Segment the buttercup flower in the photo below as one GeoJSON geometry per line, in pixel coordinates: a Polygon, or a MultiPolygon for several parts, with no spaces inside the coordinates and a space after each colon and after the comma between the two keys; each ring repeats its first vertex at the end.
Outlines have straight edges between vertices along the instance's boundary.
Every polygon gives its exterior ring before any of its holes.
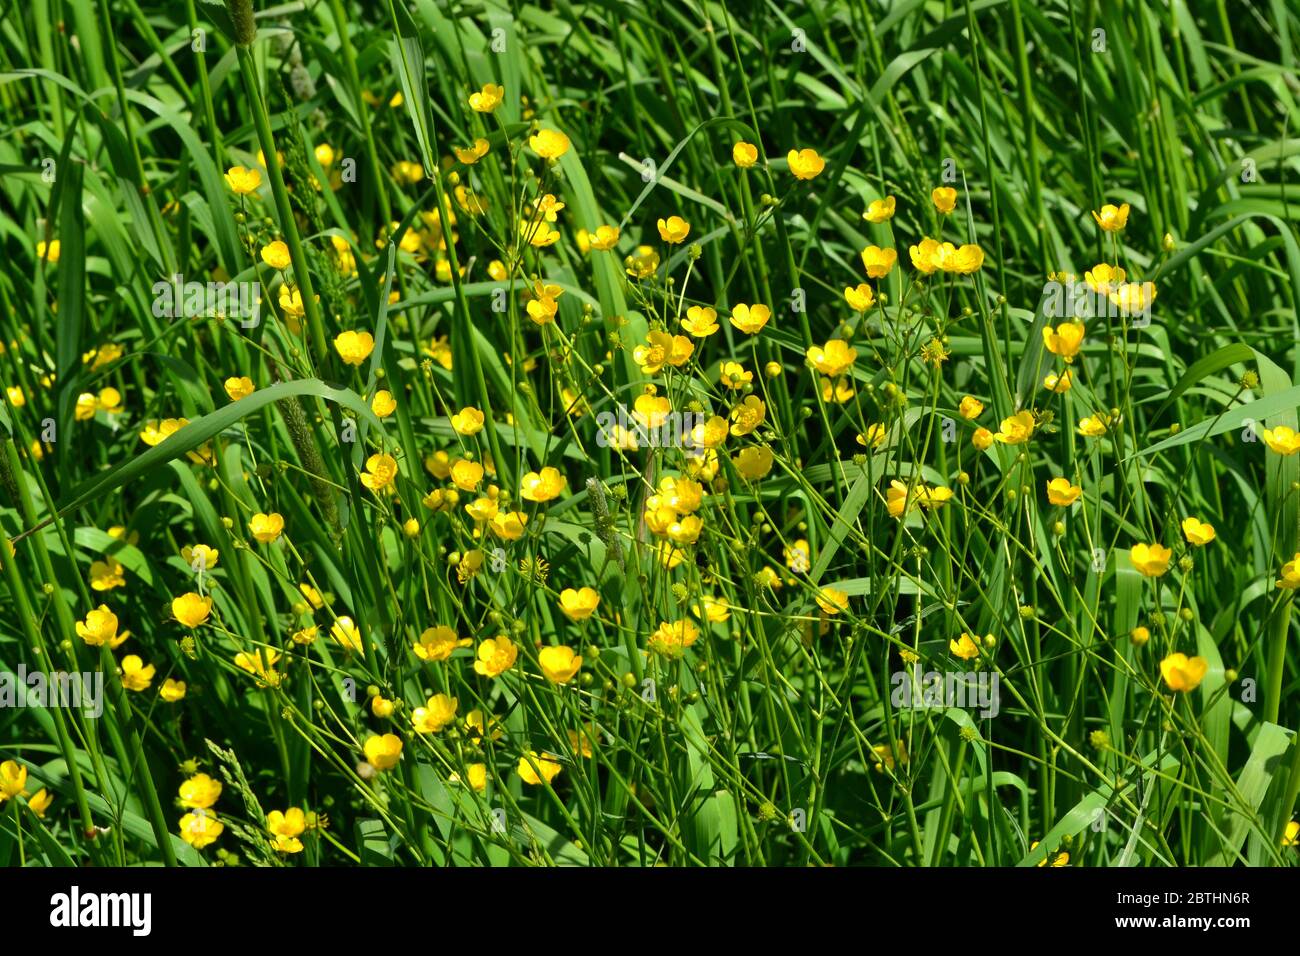
{"type": "Polygon", "coordinates": [[[931,194],[932,201],[937,211],[945,215],[952,213],[956,207],[957,193],[956,188],[944,186],[935,188],[931,194]]]}
{"type": "Polygon", "coordinates": [[[1067,507],[1077,500],[1082,493],[1081,487],[1074,485],[1066,477],[1058,477],[1050,480],[1047,484],[1047,496],[1050,503],[1056,506],[1067,507]]]}
{"type": "Polygon", "coordinates": [[[362,746],[367,762],[376,770],[381,772],[392,769],[400,760],[403,747],[401,739],[390,733],[380,735],[370,735],[362,746]]]}
{"type": "Polygon", "coordinates": [[[1154,577],[1159,577],[1166,573],[1173,552],[1158,543],[1151,544],[1139,543],[1130,550],[1130,558],[1133,565],[1143,576],[1154,577]]]}
{"type": "Polygon", "coordinates": [[[690,231],[690,224],[679,216],[674,215],[666,219],[659,219],[657,225],[658,231],[662,240],[670,244],[679,244],[685,240],[690,231]]]}
{"type": "Polygon", "coordinates": [[[172,600],[171,608],[174,618],[185,627],[194,628],[198,627],[208,619],[212,605],[212,598],[208,596],[202,596],[193,592],[188,592],[183,595],[172,600]]]}
{"type": "Polygon", "coordinates": [[[1181,527],[1184,535],[1189,544],[1196,546],[1205,546],[1215,539],[1216,533],[1213,526],[1190,516],[1182,521],[1181,527]]]}
{"type": "Polygon", "coordinates": [[[744,304],[738,304],[733,308],[730,322],[739,330],[748,334],[757,334],[767,323],[771,316],[771,311],[766,305],[758,304],[751,306],[744,304]]]}
{"type": "Polygon", "coordinates": [[[733,162],[742,169],[748,169],[756,164],[758,157],[758,151],[755,146],[743,141],[739,141],[733,144],[732,153],[733,162]]]}
{"type": "Polygon", "coordinates": [[[1100,211],[1093,211],[1092,215],[1098,226],[1106,232],[1116,232],[1122,230],[1126,225],[1130,209],[1129,203],[1124,203],[1118,207],[1112,204],[1104,204],[1100,211]]]}
{"type": "Polygon", "coordinates": [[[599,594],[593,589],[589,587],[578,589],[566,588],[560,592],[559,599],[562,612],[572,621],[581,621],[590,618],[600,603],[599,594]]]}
{"type": "Polygon", "coordinates": [[[517,655],[517,647],[505,636],[485,640],[478,646],[474,668],[475,672],[483,676],[494,678],[499,676],[514,665],[517,655]]]}
{"type": "Polygon", "coordinates": [[[1208,663],[1205,658],[1198,656],[1190,658],[1181,653],[1172,653],[1160,662],[1160,671],[1166,685],[1170,690],[1177,692],[1188,692],[1195,689],[1200,683],[1208,670],[1208,663]]]}
{"type": "Polygon", "coordinates": [[[487,83],[478,91],[471,94],[468,99],[468,104],[474,111],[482,113],[491,113],[502,103],[505,91],[503,86],[491,83],[487,83]]]}
{"type": "Polygon", "coordinates": [[[249,522],[249,530],[257,541],[264,543],[269,543],[274,541],[282,534],[284,526],[284,519],[279,513],[273,512],[268,514],[259,512],[253,515],[249,522]]]}
{"type": "Polygon", "coordinates": [[[564,645],[543,647],[538,653],[538,661],[544,677],[552,683],[566,684],[576,676],[583,663],[583,658],[569,647],[564,645]]]}
{"type": "Polygon", "coordinates": [[[228,187],[237,195],[246,195],[255,192],[261,184],[262,178],[260,171],[255,168],[247,168],[240,166],[232,166],[227,170],[225,177],[228,187]]]}
{"type": "Polygon", "coordinates": [[[570,149],[570,140],[564,133],[553,130],[543,128],[529,138],[529,146],[539,157],[549,160],[557,160],[570,149]]]}
{"type": "Polygon", "coordinates": [[[374,348],[374,337],[368,332],[345,331],[334,338],[335,349],[344,363],[353,366],[360,366],[370,355],[374,348]]]}
{"type": "Polygon", "coordinates": [[[885,222],[891,219],[895,213],[896,205],[895,197],[891,195],[881,199],[873,200],[869,205],[867,210],[863,215],[863,219],[869,222],[877,224],[885,222]]]}
{"type": "Polygon", "coordinates": [[[825,166],[825,160],[813,149],[806,148],[801,150],[791,150],[788,154],[787,159],[791,173],[801,180],[810,180],[817,177],[823,170],[825,166]]]}

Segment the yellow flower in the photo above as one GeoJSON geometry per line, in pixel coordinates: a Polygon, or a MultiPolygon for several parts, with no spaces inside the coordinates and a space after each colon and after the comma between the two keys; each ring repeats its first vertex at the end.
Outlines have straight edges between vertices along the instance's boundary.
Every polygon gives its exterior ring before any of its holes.
{"type": "Polygon", "coordinates": [[[866,432],[856,435],[856,442],[864,447],[879,448],[886,440],[888,436],[887,431],[883,423],[873,423],[867,427],[866,432]]]}
{"type": "Polygon", "coordinates": [[[93,418],[97,410],[97,402],[96,397],[92,392],[80,393],[76,401],[74,411],[74,418],[78,421],[85,421],[93,418]]]}
{"type": "Polygon", "coordinates": [[[179,820],[179,828],[181,838],[196,849],[202,849],[214,842],[224,830],[223,824],[219,821],[214,813],[204,810],[199,810],[186,814],[179,820]]]}
{"type": "Polygon", "coordinates": [[[203,544],[182,547],[181,552],[182,559],[191,569],[207,571],[215,568],[219,560],[219,551],[203,544]]]}
{"type": "Polygon", "coordinates": [[[566,478],[554,467],[545,467],[539,472],[529,472],[520,479],[520,496],[526,500],[542,503],[556,498],[562,493],[566,485],[566,478]]]}
{"type": "Polygon", "coordinates": [[[450,473],[451,480],[463,491],[474,491],[483,478],[484,468],[480,463],[466,459],[459,459],[451,466],[450,473]]]}
{"type": "Polygon", "coordinates": [[[1108,295],[1111,291],[1125,282],[1126,276],[1125,270],[1117,266],[1101,263],[1085,273],[1085,282],[1095,292],[1108,295]]]}
{"type": "Polygon", "coordinates": [[[720,367],[719,381],[725,387],[732,389],[739,389],[751,383],[753,379],[753,373],[746,371],[740,363],[732,361],[723,361],[720,367]]]}
{"type": "Polygon", "coordinates": [[[741,450],[732,460],[733,465],[743,478],[751,481],[760,479],[769,474],[773,466],[774,458],[772,451],[767,446],[750,446],[741,450]]]}
{"type": "Polygon", "coordinates": [[[1112,290],[1107,297],[1117,306],[1122,315],[1128,316],[1144,312],[1157,296],[1157,291],[1154,283],[1148,281],[1140,283],[1136,282],[1125,283],[1112,290]]]}
{"type": "Polygon", "coordinates": [[[671,622],[663,622],[647,641],[649,649],[667,658],[680,658],[685,648],[690,647],[700,637],[700,631],[696,624],[686,618],[671,622]]]}
{"type": "Polygon", "coordinates": [[[371,410],[378,418],[385,418],[391,416],[397,409],[396,400],[389,390],[377,390],[371,401],[371,410]]]}
{"type": "Polygon", "coordinates": [[[330,632],[332,637],[349,653],[364,653],[363,640],[359,629],[351,617],[347,616],[338,616],[332,626],[330,632]]]}
{"type": "Polygon", "coordinates": [[[570,141],[565,133],[543,128],[529,138],[529,147],[540,157],[547,160],[558,159],[570,149],[570,141]]]}
{"type": "Polygon", "coordinates": [[[424,179],[424,171],[420,164],[408,161],[399,161],[394,163],[390,170],[394,178],[399,184],[412,185],[424,179]]]}
{"type": "Polygon", "coordinates": [[[690,231],[690,224],[679,216],[673,215],[666,220],[661,218],[657,222],[658,231],[662,240],[670,244],[680,244],[686,239],[690,231]]]}
{"type": "Polygon", "coordinates": [[[284,812],[274,810],[267,814],[266,827],[273,838],[274,847],[279,853],[297,853],[303,851],[303,844],[299,838],[306,828],[306,816],[302,808],[292,807],[284,812]]]}
{"type": "Polygon", "coordinates": [[[527,755],[521,756],[517,768],[517,773],[526,784],[533,785],[538,785],[544,782],[549,785],[554,778],[559,774],[562,768],[561,764],[554,759],[554,755],[546,754],[539,755],[534,751],[529,751],[527,755]]]}
{"type": "Polygon", "coordinates": [[[232,401],[237,401],[255,392],[255,385],[248,376],[226,378],[224,385],[224,389],[232,401]]]}
{"type": "Polygon", "coordinates": [[[57,239],[53,239],[48,244],[44,241],[38,241],[36,245],[36,254],[38,259],[46,261],[52,264],[58,264],[61,252],[61,242],[57,239]]]}
{"type": "Polygon", "coordinates": [[[756,146],[744,141],[737,141],[732,148],[732,155],[733,161],[739,168],[746,169],[753,167],[758,159],[758,151],[756,146]]]}
{"type": "Polygon", "coordinates": [[[657,251],[651,246],[638,246],[633,254],[627,257],[624,261],[627,274],[637,279],[645,279],[654,275],[660,266],[660,258],[657,251]]]}
{"type": "Polygon", "coordinates": [[[1190,692],[1198,686],[1207,672],[1208,663],[1204,657],[1196,656],[1189,658],[1183,653],[1172,653],[1160,662],[1161,675],[1169,689],[1176,692],[1190,692]]]}
{"type": "Polygon", "coordinates": [[[254,514],[249,522],[249,530],[257,541],[264,543],[270,543],[274,541],[282,534],[284,526],[284,519],[277,511],[267,514],[259,512],[254,514]]]}
{"type": "Polygon", "coordinates": [[[363,749],[367,762],[375,769],[382,772],[393,768],[400,760],[403,747],[402,741],[396,735],[390,733],[382,735],[372,735],[364,742],[363,749]]]}
{"type": "Polygon", "coordinates": [[[1043,387],[1057,394],[1062,394],[1066,392],[1071,388],[1073,383],[1071,370],[1067,369],[1059,375],[1051,373],[1046,376],[1043,381],[1043,387]]]}
{"type": "MultiPolygon", "coordinates": [[[[703,607],[703,617],[711,623],[722,623],[730,619],[730,605],[723,599],[706,595],[701,600],[703,607]]],[[[701,616],[701,608],[697,605],[692,605],[692,612],[697,616],[701,616]]]]}
{"type": "Polygon", "coordinates": [[[1276,587],[1291,590],[1300,587],[1300,552],[1297,552],[1294,558],[1281,567],[1281,577],[1276,583],[1276,587]]]}
{"type": "Polygon", "coordinates": [[[336,350],[344,363],[353,366],[360,366],[370,355],[374,348],[374,337],[368,332],[346,331],[335,337],[334,342],[336,350]]]}
{"type": "Polygon", "coordinates": [[[421,660],[435,662],[447,660],[456,649],[470,646],[472,642],[469,638],[460,639],[452,628],[442,625],[426,629],[422,632],[417,643],[413,645],[414,652],[421,660]]]}
{"type": "Polygon", "coordinates": [[[1158,543],[1149,544],[1139,543],[1130,550],[1130,558],[1133,565],[1143,576],[1154,577],[1160,577],[1167,572],[1169,563],[1173,552],[1158,543]]]}
{"type": "Polygon", "coordinates": [[[831,587],[822,587],[815,596],[816,602],[823,612],[829,615],[837,614],[848,609],[849,603],[849,595],[844,591],[831,587]]]}
{"type": "MultiPolygon", "coordinates": [[[[1039,868],[1049,866],[1052,868],[1067,867],[1069,863],[1069,856],[1068,852],[1059,852],[1049,853],[1037,864],[1039,868]]],[[[1039,845],[1039,841],[1033,841],[1030,846],[1031,851],[1039,845]]]]}
{"type": "Polygon", "coordinates": [[[0,764],[0,802],[24,795],[28,771],[26,767],[13,760],[7,760],[0,764]]]}
{"type": "Polygon", "coordinates": [[[972,274],[980,269],[984,261],[984,251],[976,244],[966,244],[954,249],[950,243],[943,243],[940,267],[945,271],[960,274],[972,274]]]}
{"type": "Polygon", "coordinates": [[[860,255],[863,266],[867,273],[868,277],[878,279],[887,276],[894,266],[897,259],[897,251],[892,248],[881,248],[873,244],[863,249],[860,255]]]}
{"type": "Polygon", "coordinates": [[[834,377],[845,373],[853,366],[858,352],[841,339],[831,339],[822,347],[814,346],[807,348],[806,358],[813,368],[825,375],[834,377]]]}
{"type": "Polygon", "coordinates": [[[1044,343],[1049,352],[1062,357],[1067,362],[1071,362],[1080,349],[1085,333],[1085,325],[1080,322],[1068,322],[1058,325],[1055,329],[1051,326],[1044,326],[1042,332],[1044,343]]]}
{"type": "Polygon", "coordinates": [[[392,490],[392,486],[398,474],[398,464],[392,456],[387,454],[376,454],[370,456],[366,462],[366,473],[359,476],[360,482],[368,489],[377,493],[386,489],[392,490]]]}
{"type": "Polygon", "coordinates": [[[932,201],[937,211],[944,215],[952,213],[956,207],[957,193],[956,188],[943,186],[933,189],[931,195],[932,201]]]}
{"type": "Polygon", "coordinates": [[[569,646],[544,646],[538,653],[538,662],[544,677],[552,683],[566,684],[576,676],[582,665],[584,659],[569,646]]]}
{"type": "Polygon", "coordinates": [[[1295,846],[1300,842],[1300,822],[1292,820],[1286,826],[1284,835],[1282,839],[1282,846],[1286,847],[1295,846]]]}
{"type": "Polygon", "coordinates": [[[685,336],[674,336],[662,331],[655,330],[648,333],[646,343],[635,348],[633,354],[633,359],[646,375],[656,375],[667,363],[677,368],[686,363],[694,351],[694,344],[685,336]]]}
{"type": "Polygon", "coordinates": [[[932,274],[941,266],[941,245],[935,240],[925,237],[920,243],[909,247],[909,252],[913,268],[925,274],[932,274]]]}
{"type": "Polygon", "coordinates": [[[454,722],[458,706],[458,700],[445,694],[440,693],[427,699],[425,706],[414,708],[411,716],[414,732],[422,734],[437,733],[454,722]]]}
{"type": "Polygon", "coordinates": [[[1278,426],[1271,429],[1265,428],[1260,431],[1260,435],[1271,450],[1281,455],[1288,456],[1300,451],[1300,434],[1287,426],[1278,426]]]}
{"type": "Polygon", "coordinates": [[[176,620],[184,626],[191,628],[195,628],[204,623],[209,617],[212,605],[212,598],[208,596],[202,596],[193,592],[188,592],[183,595],[172,600],[171,605],[172,614],[176,620]]]}
{"type": "Polygon", "coordinates": [[[889,195],[882,199],[872,200],[862,218],[867,221],[876,224],[884,223],[894,217],[896,206],[895,196],[889,195]]]}
{"type": "Polygon", "coordinates": [[[474,671],[480,675],[494,678],[499,676],[514,665],[517,655],[517,648],[508,637],[502,636],[485,640],[479,645],[476,653],[477,659],[474,664],[474,671]]]}
{"type": "Polygon", "coordinates": [[[1081,487],[1072,485],[1068,478],[1058,477],[1050,480],[1047,484],[1047,494],[1049,502],[1056,506],[1067,507],[1077,500],[1082,493],[1081,487]]]}
{"type": "Polygon", "coordinates": [[[252,675],[257,679],[259,686],[277,686],[283,677],[273,669],[281,656],[277,650],[268,647],[250,652],[238,652],[234,658],[234,664],[242,670],[252,675]]]}
{"type": "Polygon", "coordinates": [[[730,417],[732,422],[730,432],[734,436],[743,436],[752,433],[765,419],[765,403],[756,395],[751,394],[732,410],[730,417]]]}
{"type": "Polygon", "coordinates": [[[489,152],[489,142],[483,138],[477,138],[472,146],[465,147],[452,146],[453,152],[460,163],[467,165],[472,165],[489,152]]]}
{"type": "Polygon", "coordinates": [[[108,646],[114,648],[118,646],[129,636],[129,632],[124,632],[119,636],[117,631],[119,622],[117,617],[107,605],[101,604],[98,608],[88,612],[84,621],[75,622],[75,629],[78,636],[89,646],[108,646]]]}
{"type": "Polygon", "coordinates": [[[491,113],[502,103],[505,91],[503,86],[491,83],[483,84],[480,91],[470,94],[468,104],[474,111],[482,113],[491,113]]]}
{"type": "Polygon", "coordinates": [[[43,819],[46,811],[52,803],[54,797],[45,788],[41,788],[32,796],[27,801],[28,808],[39,818],[43,819]]]}
{"type": "Polygon", "coordinates": [[[980,427],[972,434],[972,445],[982,452],[991,447],[994,441],[994,435],[988,428],[980,427]]]}
{"type": "Polygon", "coordinates": [[[589,242],[592,249],[603,251],[607,251],[613,248],[617,242],[620,235],[619,229],[611,225],[600,225],[590,236],[589,242]]]}
{"type": "Polygon", "coordinates": [[[791,173],[801,180],[810,180],[815,178],[824,170],[825,161],[814,149],[806,148],[801,150],[791,150],[787,156],[788,163],[791,173]]]}
{"type": "Polygon", "coordinates": [[[124,568],[113,556],[107,556],[104,561],[93,561],[89,570],[90,581],[92,589],[99,591],[109,590],[125,585],[124,568]]]}
{"type": "Polygon", "coordinates": [[[686,318],[681,320],[681,325],[690,335],[702,338],[718,331],[717,311],[710,307],[692,306],[687,311],[686,318]]]}
{"type": "Polygon", "coordinates": [[[1130,633],[1130,639],[1132,644],[1139,647],[1145,645],[1150,639],[1150,630],[1144,626],[1139,626],[1132,629],[1130,633]]]}
{"type": "Polygon", "coordinates": [[[291,258],[288,246],[282,241],[276,240],[263,247],[260,253],[262,260],[268,265],[276,270],[285,271],[291,266],[291,258]]]}
{"type": "Polygon", "coordinates": [[[183,681],[167,678],[160,689],[159,695],[165,702],[172,703],[178,702],[184,698],[187,692],[187,684],[183,681]]]}
{"type": "Polygon", "coordinates": [[[1027,410],[1022,410],[1014,415],[1002,420],[999,431],[994,437],[999,443],[1008,444],[1021,444],[1028,441],[1034,431],[1035,423],[1033,413],[1027,410]]]}
{"type": "Polygon", "coordinates": [[[489,522],[488,526],[493,533],[508,541],[515,541],[522,537],[528,517],[525,513],[518,511],[501,511],[494,515],[489,522]]]}
{"type": "Polygon", "coordinates": [[[529,244],[536,248],[545,248],[555,244],[560,239],[561,234],[544,221],[533,225],[525,224],[521,231],[526,233],[529,244]]]}
{"type": "Polygon", "coordinates": [[[958,409],[963,418],[970,420],[978,417],[984,411],[984,404],[973,396],[967,395],[961,401],[958,409]]]}
{"type": "Polygon", "coordinates": [[[859,313],[865,313],[875,304],[875,296],[872,287],[865,283],[861,283],[854,287],[846,287],[844,291],[844,298],[850,308],[859,313]]]}
{"type": "Polygon", "coordinates": [[[976,658],[980,655],[979,645],[968,633],[962,632],[959,638],[950,640],[949,649],[952,654],[962,660],[971,660],[976,658]]]}
{"type": "Polygon", "coordinates": [[[313,625],[308,627],[297,630],[291,634],[291,640],[296,644],[305,646],[314,643],[318,636],[319,629],[317,625],[313,625]]]}
{"type": "Polygon", "coordinates": [[[1187,517],[1181,524],[1182,530],[1188,543],[1197,546],[1204,546],[1215,539],[1216,533],[1213,526],[1194,517],[1187,517]]]}
{"type": "Polygon", "coordinates": [[[1106,232],[1116,232],[1123,229],[1126,225],[1130,209],[1129,203],[1124,203],[1118,207],[1112,204],[1104,204],[1100,211],[1093,211],[1092,215],[1098,226],[1106,232]]]}
{"type": "Polygon", "coordinates": [[[1077,428],[1078,434],[1084,437],[1098,437],[1106,433],[1107,427],[1106,420],[1100,415],[1082,418],[1079,422],[1077,428]]]}
{"type": "Polygon", "coordinates": [[[585,620],[591,617],[600,603],[600,596],[595,590],[589,587],[584,587],[577,590],[568,587],[560,592],[559,599],[561,610],[570,620],[576,622],[585,620]]]}
{"type": "Polygon", "coordinates": [[[139,655],[128,655],[121,661],[121,672],[122,684],[126,690],[139,692],[148,688],[156,671],[155,665],[145,665],[139,655]]]}
{"type": "Polygon", "coordinates": [[[245,195],[255,192],[262,182],[261,172],[255,168],[247,168],[240,166],[232,166],[227,170],[225,177],[227,184],[236,195],[245,195]]]}

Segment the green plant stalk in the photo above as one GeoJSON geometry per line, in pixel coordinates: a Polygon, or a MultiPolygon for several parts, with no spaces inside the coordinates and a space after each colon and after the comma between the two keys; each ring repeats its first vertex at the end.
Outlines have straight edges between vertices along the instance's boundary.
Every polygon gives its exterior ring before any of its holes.
{"type": "Polygon", "coordinates": [[[259,144],[266,161],[266,166],[277,213],[293,265],[294,279],[300,293],[314,352],[314,369],[325,368],[329,360],[329,353],[319,306],[316,300],[306,253],[289,200],[282,173],[276,158],[276,145],[267,111],[260,91],[255,64],[250,46],[238,45],[236,50],[259,144]]]}

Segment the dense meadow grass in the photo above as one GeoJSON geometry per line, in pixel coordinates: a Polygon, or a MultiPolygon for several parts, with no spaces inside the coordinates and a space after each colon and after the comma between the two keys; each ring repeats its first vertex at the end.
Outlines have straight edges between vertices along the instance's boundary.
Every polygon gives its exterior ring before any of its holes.
{"type": "Polygon", "coordinates": [[[1300,250],[1295,233],[1300,12],[1294,3],[1053,0],[770,2],[319,0],[285,3],[41,0],[9,5],[0,24],[0,529],[0,865],[1295,866],[1300,666],[1293,601],[1300,581],[1300,250]]]}

